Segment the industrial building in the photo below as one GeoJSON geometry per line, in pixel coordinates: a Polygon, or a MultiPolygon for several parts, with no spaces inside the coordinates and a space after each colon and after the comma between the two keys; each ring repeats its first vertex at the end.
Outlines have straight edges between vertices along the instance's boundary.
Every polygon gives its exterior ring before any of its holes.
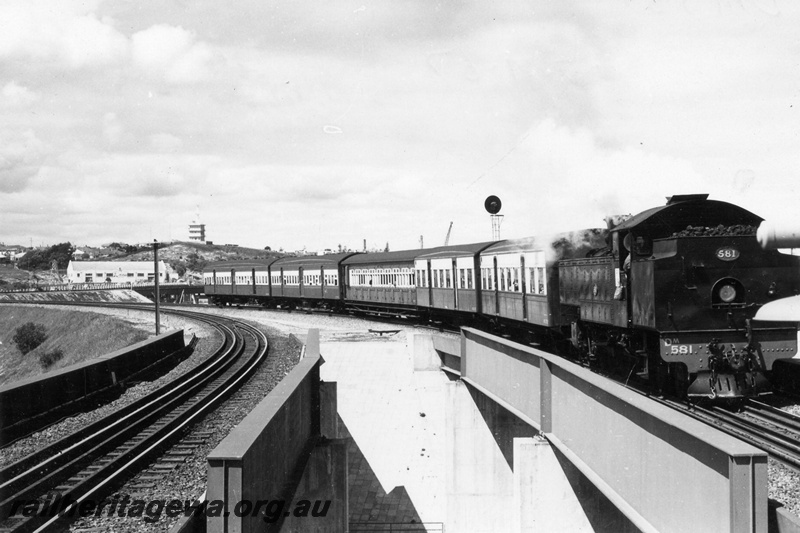
{"type": "MultiPolygon", "coordinates": [[[[153,282],[155,278],[155,266],[153,261],[107,261],[103,262],[87,261],[70,261],[67,270],[68,283],[130,283],[153,282]]],[[[159,282],[169,281],[172,270],[161,261],[158,262],[159,282]]]]}

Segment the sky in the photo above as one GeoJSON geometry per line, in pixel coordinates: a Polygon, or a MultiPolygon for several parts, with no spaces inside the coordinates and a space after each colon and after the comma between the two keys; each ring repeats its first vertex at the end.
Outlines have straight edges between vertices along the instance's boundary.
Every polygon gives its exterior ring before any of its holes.
{"type": "Polygon", "coordinates": [[[735,203],[765,218],[791,216],[799,205],[800,155],[800,2],[761,0],[447,1],[425,0],[235,1],[197,0],[4,0],[0,5],[0,243],[23,245],[131,243],[188,239],[188,225],[199,214],[213,243],[290,250],[369,246],[399,250],[443,245],[451,223],[450,244],[491,241],[493,229],[483,201],[491,194],[502,199],[502,239],[603,226],[607,215],[633,214],[662,204],[673,194],[709,193],[711,198],[735,203]]]}

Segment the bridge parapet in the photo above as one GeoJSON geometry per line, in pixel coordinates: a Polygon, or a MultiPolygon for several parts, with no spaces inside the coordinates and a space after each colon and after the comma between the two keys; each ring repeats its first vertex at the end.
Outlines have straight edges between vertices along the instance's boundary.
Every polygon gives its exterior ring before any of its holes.
{"type": "Polygon", "coordinates": [[[450,366],[450,371],[460,373],[462,380],[540,431],[568,459],[641,531],[708,531],[753,532],[767,530],[767,456],[764,452],[650,400],[562,358],[469,328],[463,328],[459,354],[453,353],[457,343],[435,341],[435,348],[450,366]]]}
{"type": "MultiPolygon", "coordinates": [[[[143,282],[113,283],[71,283],[39,285],[35,287],[11,289],[2,289],[0,292],[5,293],[48,292],[79,291],[112,290],[121,290],[125,289],[142,290],[153,290],[155,286],[154,282],[143,282]]],[[[159,286],[163,288],[191,290],[200,290],[204,289],[204,285],[200,284],[191,284],[183,282],[160,282],[159,286]]]]}

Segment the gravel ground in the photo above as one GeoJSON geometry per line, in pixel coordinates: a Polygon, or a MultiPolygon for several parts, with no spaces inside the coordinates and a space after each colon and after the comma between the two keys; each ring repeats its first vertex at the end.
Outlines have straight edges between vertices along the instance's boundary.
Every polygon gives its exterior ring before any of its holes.
{"type": "Polygon", "coordinates": [[[796,517],[800,517],[800,474],[772,460],[769,460],[768,468],[769,484],[769,498],[770,498],[782,503],[787,511],[791,513],[796,517]]]}
{"type": "MultiPolygon", "coordinates": [[[[800,517],[800,473],[772,460],[769,460],[768,468],[769,482],[769,498],[779,501],[785,506],[785,509],[797,517],[800,517]]],[[[800,405],[787,405],[780,408],[800,417],[800,405]]]]}

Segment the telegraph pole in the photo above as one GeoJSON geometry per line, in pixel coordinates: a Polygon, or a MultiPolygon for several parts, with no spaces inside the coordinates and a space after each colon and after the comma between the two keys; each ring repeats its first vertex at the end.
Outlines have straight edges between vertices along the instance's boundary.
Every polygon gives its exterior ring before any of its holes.
{"type": "Polygon", "coordinates": [[[160,297],[159,274],[158,257],[158,242],[154,239],[153,245],[154,255],[154,269],[155,275],[154,279],[155,287],[155,331],[156,335],[160,335],[160,311],[159,307],[160,297]]]}

